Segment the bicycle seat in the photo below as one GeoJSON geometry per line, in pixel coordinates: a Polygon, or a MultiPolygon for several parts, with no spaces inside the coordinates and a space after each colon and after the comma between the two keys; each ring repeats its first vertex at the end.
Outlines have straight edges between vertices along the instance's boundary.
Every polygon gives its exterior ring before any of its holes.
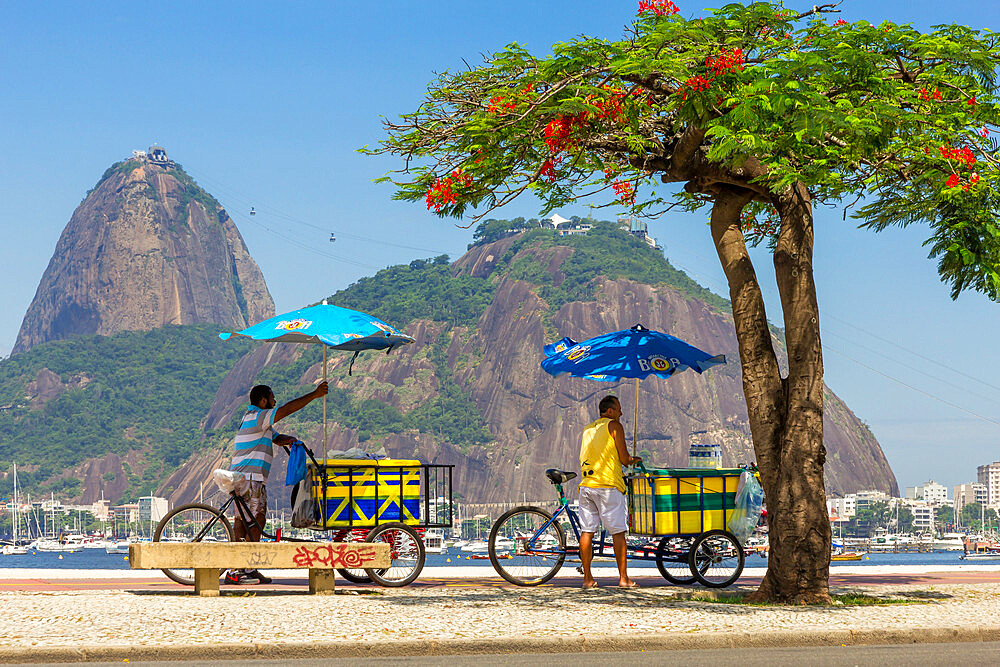
{"type": "Polygon", "coordinates": [[[563,471],[556,469],[546,469],[546,475],[553,484],[562,484],[578,476],[577,473],[569,471],[563,471]]]}

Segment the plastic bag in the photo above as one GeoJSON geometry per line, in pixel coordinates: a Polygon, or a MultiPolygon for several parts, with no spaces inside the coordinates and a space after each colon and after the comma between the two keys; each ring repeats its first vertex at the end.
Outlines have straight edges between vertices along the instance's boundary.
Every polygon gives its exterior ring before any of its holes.
{"type": "Polygon", "coordinates": [[[312,475],[306,474],[301,480],[296,483],[292,490],[291,499],[292,510],[291,525],[297,528],[307,528],[315,525],[319,519],[318,505],[312,495],[312,475]]]}
{"type": "Polygon", "coordinates": [[[739,541],[741,545],[745,543],[759,523],[763,508],[764,496],[763,490],[755,475],[745,470],[741,475],[736,498],[736,507],[728,523],[728,529],[739,541]]]}
{"type": "Polygon", "coordinates": [[[285,482],[285,486],[296,484],[306,477],[307,465],[307,459],[304,445],[300,442],[296,442],[292,446],[289,451],[285,482]]]}

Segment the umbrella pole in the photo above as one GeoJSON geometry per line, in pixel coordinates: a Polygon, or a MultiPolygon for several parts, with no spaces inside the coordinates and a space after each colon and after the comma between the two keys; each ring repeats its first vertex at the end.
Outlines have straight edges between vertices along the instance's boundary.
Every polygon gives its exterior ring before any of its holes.
{"type": "Polygon", "coordinates": [[[634,411],[633,429],[633,458],[637,453],[637,434],[638,412],[638,399],[639,379],[636,377],[635,382],[634,411]]]}
{"type": "MultiPolygon", "coordinates": [[[[323,422],[324,464],[327,458],[327,396],[323,395],[323,405],[322,409],[323,415],[323,422]]],[[[323,348],[323,381],[327,381],[327,347],[324,343],[323,348]]]]}

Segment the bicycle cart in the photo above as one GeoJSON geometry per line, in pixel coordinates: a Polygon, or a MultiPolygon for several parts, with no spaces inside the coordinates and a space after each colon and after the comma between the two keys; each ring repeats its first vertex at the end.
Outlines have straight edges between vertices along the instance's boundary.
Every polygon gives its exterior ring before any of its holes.
{"type": "MultiPolygon", "coordinates": [[[[737,507],[736,498],[741,476],[745,469],[755,473],[752,468],[712,469],[684,468],[680,469],[651,469],[626,476],[630,532],[627,556],[629,560],[654,562],[662,576],[672,584],[685,585],[697,582],[707,587],[721,588],[733,584],[743,571],[745,557],[741,543],[728,529],[737,507]]],[[[562,485],[578,476],[575,472],[548,469],[546,475],[559,494],[559,507],[553,514],[541,508],[526,506],[514,508],[500,517],[492,527],[489,539],[489,555],[494,568],[506,581],[523,586],[541,585],[554,577],[568,557],[579,558],[580,523],[575,512],[569,505],[562,485]],[[575,545],[566,539],[569,530],[575,538],[575,545]]],[[[603,531],[593,541],[594,557],[613,557],[612,539],[603,531]]]]}
{"type": "MultiPolygon", "coordinates": [[[[306,472],[311,482],[315,522],[307,528],[317,533],[313,539],[282,537],[280,528],[272,535],[257,523],[239,493],[243,476],[226,470],[214,470],[213,478],[220,490],[228,496],[220,508],[200,503],[181,505],[165,515],[154,532],[153,542],[235,542],[235,533],[226,512],[232,505],[246,525],[258,528],[266,540],[298,542],[338,541],[388,542],[391,546],[391,567],[384,569],[337,569],[338,574],[355,583],[374,583],[390,587],[406,586],[419,576],[425,562],[424,529],[452,527],[452,489],[453,465],[424,464],[416,460],[392,460],[334,459],[318,462],[307,449],[311,461],[306,472]]],[[[177,583],[194,586],[194,571],[163,569],[164,574],[177,583]]]]}

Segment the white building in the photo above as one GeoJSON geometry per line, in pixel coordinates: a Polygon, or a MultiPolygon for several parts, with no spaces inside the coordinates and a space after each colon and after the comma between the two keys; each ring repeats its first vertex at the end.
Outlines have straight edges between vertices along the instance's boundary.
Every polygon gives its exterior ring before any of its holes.
{"type": "Polygon", "coordinates": [[[913,516],[913,529],[917,531],[931,530],[934,526],[935,508],[925,501],[915,500],[907,504],[913,516]]]}
{"type": "Polygon", "coordinates": [[[948,499],[947,487],[931,480],[924,484],[914,487],[907,487],[905,496],[909,499],[921,500],[938,505],[947,503],[948,499]]]}
{"type": "Polygon", "coordinates": [[[169,504],[167,498],[148,496],[139,498],[137,504],[137,520],[144,521],[159,522],[165,516],[169,510],[169,504]]]}
{"type": "Polygon", "coordinates": [[[837,517],[840,519],[849,519],[854,517],[856,513],[856,498],[853,493],[846,496],[840,497],[827,498],[828,516],[837,517]]]}
{"type": "Polygon", "coordinates": [[[977,482],[958,485],[953,488],[953,493],[954,505],[956,513],[960,515],[964,506],[973,503],[979,503],[985,505],[987,502],[987,490],[985,485],[977,482]]]}
{"type": "Polygon", "coordinates": [[[984,485],[986,489],[987,499],[987,506],[995,508],[1000,504],[1000,462],[993,462],[993,463],[977,467],[977,482],[984,485]]]}
{"type": "Polygon", "coordinates": [[[856,510],[866,509],[877,502],[888,502],[892,499],[890,495],[884,492],[876,490],[863,490],[851,495],[855,497],[856,510]]]}

